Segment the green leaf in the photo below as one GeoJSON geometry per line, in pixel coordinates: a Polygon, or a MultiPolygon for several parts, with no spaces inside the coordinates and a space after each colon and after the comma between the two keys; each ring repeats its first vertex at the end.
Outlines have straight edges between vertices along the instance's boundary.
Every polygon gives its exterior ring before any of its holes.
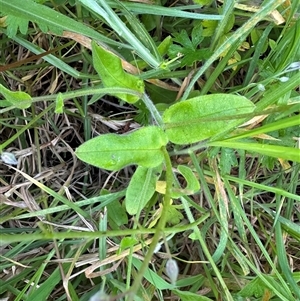
{"type": "Polygon", "coordinates": [[[196,193],[200,188],[200,184],[198,180],[193,172],[188,166],[182,165],[178,165],[178,167],[177,168],[180,173],[185,179],[187,183],[186,187],[184,189],[178,188],[180,189],[174,188],[172,190],[172,195],[171,193],[172,198],[178,198],[183,195],[190,195],[196,193]]]}
{"type": "Polygon", "coordinates": [[[61,35],[64,30],[73,32],[89,37],[98,41],[102,41],[109,44],[118,46],[122,46],[123,44],[117,42],[112,39],[108,38],[85,24],[77,21],[74,18],[68,17],[56,10],[45,5],[40,4],[35,2],[31,0],[22,0],[22,5],[20,5],[20,0],[12,0],[8,1],[1,1],[1,11],[2,15],[10,15],[27,20],[34,23],[37,23],[41,30],[44,32],[50,31],[56,34],[61,35]]]}
{"type": "Polygon", "coordinates": [[[211,51],[207,48],[197,49],[198,45],[200,44],[203,39],[202,31],[203,31],[201,24],[194,26],[191,34],[192,40],[190,38],[186,30],[183,30],[179,33],[174,34],[175,38],[174,37],[174,41],[182,45],[171,44],[168,50],[168,54],[171,58],[175,58],[179,54],[183,55],[183,59],[181,61],[181,66],[190,66],[196,61],[200,61],[203,59],[207,59],[211,55],[211,51]]]}
{"type": "Polygon", "coordinates": [[[213,300],[207,297],[201,295],[186,291],[182,291],[175,289],[171,291],[178,296],[179,296],[181,301],[213,301],[213,300]]]}
{"type": "Polygon", "coordinates": [[[29,21],[25,19],[17,17],[17,16],[8,15],[6,21],[7,29],[7,33],[8,37],[12,38],[13,37],[17,34],[19,27],[20,32],[24,35],[26,34],[28,29],[28,25],[29,21]]]}
{"type": "MultiPolygon", "coordinates": [[[[162,277],[157,274],[159,273],[154,272],[149,268],[148,267],[144,275],[144,278],[148,280],[155,288],[159,290],[172,289],[174,286],[165,281],[162,277]]],[[[134,257],[132,259],[132,263],[138,271],[139,271],[142,265],[142,262],[138,259],[134,257]]]]}
{"type": "Polygon", "coordinates": [[[125,208],[120,203],[118,199],[116,199],[108,204],[106,207],[107,207],[107,211],[109,223],[112,228],[116,229],[116,226],[119,227],[128,223],[128,217],[126,213],[125,208]]]}
{"type": "Polygon", "coordinates": [[[202,32],[203,32],[203,28],[201,24],[199,24],[195,26],[194,27],[192,31],[191,38],[192,36],[192,43],[195,49],[201,42],[202,42],[204,38],[202,32]]]}
{"type": "Polygon", "coordinates": [[[213,146],[228,147],[236,149],[243,149],[247,151],[255,152],[260,154],[272,157],[284,159],[289,160],[296,162],[300,162],[300,150],[296,148],[280,146],[268,144],[238,142],[232,141],[217,141],[209,143],[210,146],[213,146]]]}
{"type": "Polygon", "coordinates": [[[162,56],[166,54],[169,47],[172,43],[172,38],[171,36],[167,36],[158,46],[158,51],[162,56]]]}
{"type": "Polygon", "coordinates": [[[180,44],[185,48],[188,48],[194,50],[195,48],[195,47],[190,39],[186,30],[181,30],[181,32],[179,33],[174,33],[174,37],[175,35],[174,41],[180,44]]]}
{"type": "MultiPolygon", "coordinates": [[[[121,61],[119,57],[99,46],[94,42],[92,42],[93,64],[103,83],[104,87],[115,87],[126,88],[134,90],[141,93],[144,93],[144,84],[142,80],[135,76],[131,74],[127,73],[123,70],[121,61]]],[[[125,93],[116,93],[116,96],[125,101],[129,103],[134,103],[138,101],[139,97],[134,95],[130,95],[125,93]]]]}
{"type": "Polygon", "coordinates": [[[169,224],[174,225],[178,225],[183,218],[184,218],[183,214],[172,205],[173,206],[168,206],[167,211],[167,217],[166,222],[169,224]]]}
{"type": "Polygon", "coordinates": [[[218,23],[217,21],[213,20],[203,20],[201,23],[204,29],[203,30],[202,35],[205,37],[209,37],[213,35],[217,27],[218,23]]]}
{"type": "Polygon", "coordinates": [[[63,95],[60,91],[57,95],[55,102],[55,113],[63,113],[64,103],[63,95]]]}
{"type": "Polygon", "coordinates": [[[20,91],[16,91],[14,92],[7,89],[3,86],[0,83],[0,93],[5,97],[7,102],[12,105],[20,109],[24,109],[29,108],[32,102],[32,99],[30,95],[24,92],[20,91]]]}
{"type": "Polygon", "coordinates": [[[119,254],[123,251],[129,248],[134,246],[134,245],[138,243],[138,240],[136,238],[132,237],[124,237],[121,241],[120,246],[119,244],[118,254],[119,254]]]}
{"type": "Polygon", "coordinates": [[[211,137],[231,129],[242,123],[245,118],[243,114],[252,113],[255,107],[253,103],[245,97],[226,94],[215,94],[209,95],[201,96],[186,100],[175,104],[165,111],[163,115],[163,120],[165,124],[166,133],[170,141],[176,144],[185,144],[194,143],[211,137]]]}
{"type": "Polygon", "coordinates": [[[240,295],[243,297],[250,297],[254,296],[257,297],[261,297],[263,294],[266,288],[265,286],[257,276],[256,278],[246,285],[239,294],[240,295]]]}
{"type": "Polygon", "coordinates": [[[115,171],[120,169],[128,165],[137,164],[141,166],[149,168],[157,166],[163,162],[164,158],[163,151],[160,149],[167,144],[168,140],[165,134],[161,128],[153,126],[149,126],[137,130],[131,133],[123,135],[109,134],[101,135],[86,142],[77,148],[76,153],[77,157],[83,161],[92,165],[102,168],[115,171]]]}
{"type": "Polygon", "coordinates": [[[232,149],[226,148],[222,148],[221,151],[220,161],[219,164],[220,170],[222,175],[226,174],[230,174],[232,167],[237,167],[238,165],[237,157],[234,150],[232,149]]]}
{"type": "Polygon", "coordinates": [[[187,185],[186,190],[190,191],[191,193],[192,194],[200,190],[200,184],[198,180],[192,170],[187,166],[183,165],[180,165],[177,167],[179,171],[184,177],[187,182],[187,185]]]}
{"type": "Polygon", "coordinates": [[[131,179],[128,187],[126,193],[126,198],[125,202],[126,210],[130,215],[134,215],[141,212],[141,211],[152,197],[155,191],[156,187],[156,183],[160,175],[162,170],[162,166],[160,165],[154,168],[147,168],[140,166],[137,169],[131,179]]]}

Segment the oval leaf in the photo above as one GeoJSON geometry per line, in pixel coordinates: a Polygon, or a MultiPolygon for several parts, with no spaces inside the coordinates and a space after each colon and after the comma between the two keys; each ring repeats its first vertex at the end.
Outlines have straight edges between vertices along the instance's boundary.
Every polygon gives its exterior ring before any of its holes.
{"type": "Polygon", "coordinates": [[[170,141],[176,144],[185,144],[194,143],[200,141],[229,130],[240,124],[246,117],[242,114],[252,113],[255,107],[253,103],[245,97],[225,94],[215,94],[197,97],[174,104],[163,113],[163,120],[165,124],[166,133],[170,141]]]}
{"type": "Polygon", "coordinates": [[[137,169],[131,179],[128,187],[126,193],[126,198],[125,202],[126,210],[130,215],[134,215],[141,212],[141,211],[152,197],[155,191],[157,181],[161,173],[162,166],[160,165],[154,168],[147,168],[140,166],[137,169]]]}
{"type": "Polygon", "coordinates": [[[162,163],[164,159],[164,156],[161,148],[168,143],[167,137],[161,128],[153,126],[141,128],[131,133],[123,135],[111,134],[107,134],[99,136],[88,141],[79,146],[76,151],[76,154],[78,158],[85,162],[98,167],[114,171],[119,170],[127,165],[136,164],[148,168],[155,167],[162,163]]]}
{"type": "MultiPolygon", "coordinates": [[[[103,83],[104,87],[113,87],[126,88],[134,90],[141,93],[144,93],[144,85],[143,81],[136,76],[125,72],[122,67],[121,59],[117,56],[111,52],[99,46],[94,42],[92,42],[92,48],[93,64],[103,83]]],[[[130,95],[125,93],[116,93],[116,96],[125,101],[129,103],[134,103],[138,101],[139,97],[134,95],[130,95]]]]}

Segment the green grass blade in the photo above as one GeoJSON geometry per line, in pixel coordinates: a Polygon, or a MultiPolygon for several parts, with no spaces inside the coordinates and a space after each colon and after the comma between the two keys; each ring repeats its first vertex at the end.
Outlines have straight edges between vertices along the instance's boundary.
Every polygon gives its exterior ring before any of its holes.
{"type": "Polygon", "coordinates": [[[276,249],[278,257],[278,261],[281,268],[282,273],[289,284],[294,291],[294,293],[298,298],[300,301],[300,292],[299,287],[294,278],[291,271],[290,264],[288,263],[286,251],[284,243],[285,239],[281,229],[281,223],[277,221],[275,228],[276,249]]]}
{"type": "Polygon", "coordinates": [[[243,138],[252,137],[256,135],[262,134],[282,129],[300,125],[300,119],[298,115],[297,115],[290,117],[273,122],[267,124],[257,128],[244,132],[246,133],[239,134],[235,136],[227,138],[226,141],[230,141],[243,138]]]}
{"type": "Polygon", "coordinates": [[[251,30],[258,22],[262,20],[280,5],[285,1],[282,0],[276,0],[265,5],[261,7],[259,11],[241,27],[234,32],[234,34],[229,37],[213,54],[198,71],[194,76],[184,92],[182,99],[187,99],[194,86],[197,81],[204,73],[213,63],[214,61],[218,59],[221,54],[228,51],[231,47],[231,45],[235,45],[237,41],[244,40],[251,30]]]}
{"type": "Polygon", "coordinates": [[[45,5],[40,4],[30,0],[24,0],[20,6],[20,0],[13,0],[9,1],[1,1],[1,10],[3,14],[12,15],[21,18],[29,20],[46,26],[54,32],[58,34],[62,34],[65,30],[78,33],[89,37],[93,39],[117,46],[126,47],[124,45],[106,37],[103,35],[85,25],[54,10],[50,8],[45,5]]]}
{"type": "MultiPolygon", "coordinates": [[[[223,15],[206,14],[196,13],[184,11],[190,9],[199,9],[199,5],[190,6],[186,5],[173,7],[165,7],[153,4],[150,5],[145,3],[131,2],[123,2],[123,5],[127,7],[127,9],[137,14],[147,14],[161,16],[165,16],[181,18],[189,19],[202,20],[223,20],[223,15]]],[[[107,3],[112,3],[112,7],[120,8],[118,4],[113,1],[107,1],[107,3]]]]}
{"type": "Polygon", "coordinates": [[[146,62],[151,66],[157,68],[162,62],[153,56],[150,52],[140,41],[127,27],[124,23],[106,2],[106,1],[99,0],[100,5],[101,3],[102,9],[96,1],[92,0],[80,0],[80,2],[92,11],[97,14],[104,18],[107,22],[109,26],[111,26],[120,37],[125,40],[134,48],[136,53],[146,62]]]}
{"type": "Polygon", "coordinates": [[[280,146],[267,144],[251,143],[246,143],[231,141],[214,141],[214,142],[207,143],[211,146],[227,147],[237,149],[248,150],[246,151],[257,153],[268,156],[278,158],[295,161],[300,163],[300,150],[296,148],[280,146]]]}

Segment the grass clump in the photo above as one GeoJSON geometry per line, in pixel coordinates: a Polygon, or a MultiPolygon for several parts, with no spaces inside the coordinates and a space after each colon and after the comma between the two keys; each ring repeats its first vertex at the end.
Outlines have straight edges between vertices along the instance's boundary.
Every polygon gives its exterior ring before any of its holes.
{"type": "Polygon", "coordinates": [[[267,1],[249,4],[232,1],[154,1],[23,1],[11,0],[0,4],[1,47],[0,82],[0,140],[1,260],[0,299],[5,300],[203,300],[285,300],[300,300],[300,249],[299,110],[300,26],[298,1],[267,1]]]}

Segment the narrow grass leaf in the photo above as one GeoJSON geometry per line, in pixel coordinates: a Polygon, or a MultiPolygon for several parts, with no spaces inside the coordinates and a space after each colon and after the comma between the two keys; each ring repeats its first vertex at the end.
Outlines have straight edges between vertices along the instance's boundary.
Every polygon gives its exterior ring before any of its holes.
{"type": "Polygon", "coordinates": [[[122,7],[122,10],[128,23],[129,23],[133,31],[135,36],[138,37],[145,47],[149,49],[149,50],[159,62],[163,59],[162,58],[155,43],[153,39],[145,28],[144,26],[135,15],[128,10],[125,5],[121,1],[117,0],[118,4],[122,7]]]}
{"type": "Polygon", "coordinates": [[[185,301],[212,301],[214,300],[207,297],[201,295],[186,291],[181,291],[176,289],[171,291],[176,295],[180,297],[180,300],[185,301]]]}
{"type": "MultiPolygon", "coordinates": [[[[275,231],[276,249],[278,258],[278,262],[280,266],[283,275],[289,284],[289,285],[293,290],[295,295],[300,301],[300,292],[299,287],[292,275],[290,264],[288,262],[284,241],[285,241],[283,235],[281,228],[281,223],[277,221],[275,227],[275,231]]],[[[291,291],[290,294],[292,295],[291,291]]]]}
{"type": "MultiPolygon", "coordinates": [[[[161,16],[177,17],[180,18],[202,20],[222,20],[223,16],[214,14],[207,14],[195,13],[187,11],[187,5],[185,4],[181,6],[171,7],[164,7],[160,5],[151,4],[135,2],[123,2],[124,5],[131,11],[137,14],[145,14],[161,16]]],[[[120,8],[119,4],[113,1],[106,1],[114,7],[120,8]]],[[[195,10],[199,8],[199,6],[195,6],[195,10]]]]}
{"type": "Polygon", "coordinates": [[[66,30],[87,36],[93,39],[117,46],[126,46],[106,37],[95,30],[86,25],[75,20],[45,5],[40,4],[30,0],[23,0],[21,6],[19,0],[12,0],[10,1],[1,1],[1,10],[2,14],[6,15],[10,15],[14,16],[37,23],[40,27],[45,33],[48,29],[57,34],[62,34],[62,32],[66,30]]]}
{"type": "MultiPolygon", "coordinates": [[[[144,276],[156,289],[161,290],[171,289],[175,287],[174,286],[165,281],[163,278],[149,268],[148,268],[145,273],[144,276]]],[[[133,257],[132,260],[133,265],[134,265],[137,270],[141,270],[140,269],[142,265],[142,262],[136,258],[133,257]]]]}
{"type": "Polygon", "coordinates": [[[16,168],[12,167],[9,168],[11,168],[15,170],[15,171],[19,173],[25,178],[45,192],[50,195],[57,199],[79,214],[85,217],[85,218],[89,218],[89,214],[84,211],[75,204],[77,203],[74,203],[65,198],[61,195],[45,185],[41,183],[24,172],[16,168]]]}
{"type": "Polygon", "coordinates": [[[93,11],[99,14],[97,10],[99,10],[98,7],[106,13],[100,14],[107,22],[118,35],[124,39],[134,48],[136,53],[146,62],[151,66],[156,67],[160,65],[161,61],[156,58],[150,53],[149,49],[145,47],[135,35],[129,30],[125,24],[108,4],[107,1],[100,0],[97,2],[93,0],[80,0],[80,2],[93,11]]]}
{"type": "MultiPolygon", "coordinates": [[[[288,234],[294,238],[300,243],[300,225],[288,219],[281,216],[278,216],[277,219],[280,223],[283,228],[288,234]]],[[[261,207],[271,216],[275,219],[276,217],[276,213],[271,210],[266,205],[262,204],[257,204],[261,207]]],[[[300,198],[298,195],[298,202],[300,202],[300,198]]]]}
{"type": "Polygon", "coordinates": [[[238,231],[240,239],[244,242],[242,243],[247,243],[247,238],[245,229],[242,218],[241,217],[239,213],[239,210],[241,210],[241,205],[239,201],[232,190],[232,189],[228,181],[228,180],[225,179],[224,183],[227,191],[229,195],[230,199],[229,205],[232,210],[236,227],[238,231]]]}
{"type": "Polygon", "coordinates": [[[183,99],[187,99],[187,98],[194,86],[198,79],[203,75],[205,71],[213,65],[214,61],[218,59],[222,53],[232,50],[232,46],[237,47],[241,44],[236,42],[244,40],[248,35],[252,29],[256,24],[262,20],[280,5],[285,0],[278,0],[276,1],[271,1],[265,2],[265,5],[261,6],[261,9],[255,14],[245,23],[234,32],[221,46],[216,49],[213,54],[197,72],[192,79],[186,89],[183,95],[183,99]]]}
{"type": "MultiPolygon", "coordinates": [[[[50,54],[43,56],[43,59],[51,65],[56,67],[64,72],[65,72],[73,77],[78,78],[82,78],[86,76],[77,70],[66,63],[60,58],[54,55],[50,54]]],[[[24,38],[23,38],[19,36],[16,36],[12,38],[12,39],[19,44],[23,46],[32,52],[38,55],[43,53],[45,50],[38,46],[37,46],[24,38]]]]}
{"type": "Polygon", "coordinates": [[[244,119],[235,115],[252,113],[255,107],[253,103],[244,97],[240,96],[225,94],[214,94],[197,97],[176,103],[164,112],[163,119],[165,125],[166,133],[170,141],[176,144],[185,144],[194,143],[200,141],[229,130],[240,124],[244,119]]]}
{"type": "MultiPolygon", "coordinates": [[[[121,59],[111,52],[99,46],[94,42],[92,42],[93,61],[94,67],[98,73],[105,87],[115,87],[126,88],[134,90],[142,94],[144,91],[144,84],[142,80],[135,76],[131,74],[125,72],[122,67],[121,59]]],[[[138,101],[140,97],[123,93],[116,93],[116,96],[125,101],[129,103],[134,103],[138,101]]]]}
{"type": "Polygon", "coordinates": [[[295,161],[296,162],[300,162],[300,150],[296,148],[280,146],[268,144],[252,143],[237,142],[233,141],[234,142],[228,141],[216,141],[208,143],[211,146],[213,146],[228,147],[236,149],[242,149],[251,152],[257,153],[268,156],[278,158],[295,161]]]}
{"type": "Polygon", "coordinates": [[[149,168],[158,166],[163,162],[164,156],[161,148],[166,145],[168,141],[163,130],[158,127],[152,126],[139,129],[134,132],[125,135],[107,134],[96,137],[86,142],[77,148],[76,153],[77,157],[87,163],[102,168],[110,170],[119,170],[128,165],[138,164],[138,165],[149,168]]]}
{"type": "Polygon", "coordinates": [[[226,139],[226,141],[230,141],[243,138],[250,137],[257,135],[274,131],[286,128],[295,126],[300,125],[300,119],[298,115],[297,115],[286,118],[278,120],[279,121],[272,122],[257,128],[245,132],[226,139]]]}
{"type": "Polygon", "coordinates": [[[59,284],[62,279],[61,280],[61,276],[59,268],[56,268],[50,275],[46,280],[46,281],[39,286],[30,296],[30,301],[35,301],[48,300],[49,297],[54,288],[59,284]]]}

